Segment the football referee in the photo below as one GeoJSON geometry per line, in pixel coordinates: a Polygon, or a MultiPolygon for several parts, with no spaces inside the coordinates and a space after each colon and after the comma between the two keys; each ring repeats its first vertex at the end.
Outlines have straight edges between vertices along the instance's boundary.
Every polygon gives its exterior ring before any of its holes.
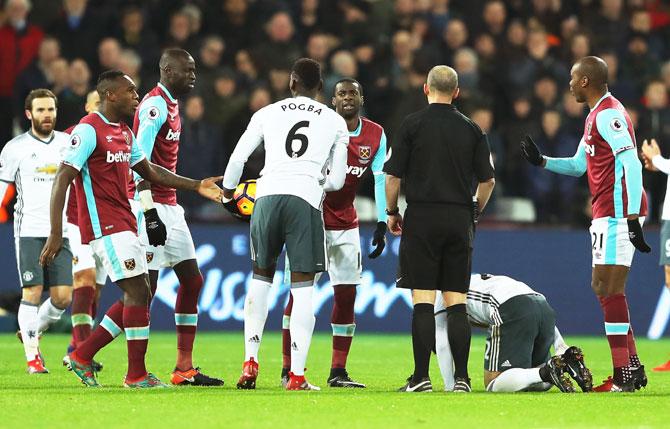
{"type": "Polygon", "coordinates": [[[405,118],[395,138],[385,166],[388,223],[389,229],[394,235],[401,235],[397,287],[411,289],[413,298],[412,337],[415,368],[413,374],[399,391],[414,392],[433,391],[428,375],[430,355],[435,343],[435,329],[434,306],[436,290],[441,291],[446,304],[448,337],[454,361],[455,392],[467,392],[471,390],[467,369],[471,332],[466,309],[467,292],[469,288],[474,229],[479,212],[486,206],[495,184],[494,173],[487,137],[476,124],[456,109],[451,103],[459,94],[457,73],[449,66],[439,65],[431,69],[423,88],[429,106],[405,118]],[[407,203],[404,222],[397,205],[400,184],[404,178],[407,203]],[[478,184],[473,198],[474,183],[478,184]]]}

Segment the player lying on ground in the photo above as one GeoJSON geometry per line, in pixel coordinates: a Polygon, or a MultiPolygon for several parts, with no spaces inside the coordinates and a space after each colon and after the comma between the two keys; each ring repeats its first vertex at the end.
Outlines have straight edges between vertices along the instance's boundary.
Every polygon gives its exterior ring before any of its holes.
{"type": "MultiPolygon", "coordinates": [[[[379,256],[385,248],[386,218],[385,175],[382,170],[386,154],[386,138],[383,127],[359,114],[364,101],[362,85],[354,79],[346,78],[336,82],[331,103],[338,114],[345,119],[349,132],[349,138],[346,181],[341,190],[327,193],[323,205],[323,213],[326,232],[326,243],[328,259],[328,274],[334,293],[331,321],[333,335],[331,369],[327,382],[330,387],[344,387],[365,388],[364,384],[351,380],[345,368],[356,326],[354,312],[356,287],[360,282],[362,269],[360,239],[357,214],[354,205],[354,200],[362,175],[370,168],[374,176],[374,189],[378,220],[372,243],[375,248],[367,257],[373,259],[379,256]]],[[[292,294],[284,312],[282,335],[283,353],[282,386],[287,384],[291,361],[290,317],[293,303],[292,294]]],[[[286,259],[285,282],[290,279],[290,263],[286,259]]]]}
{"type": "Polygon", "coordinates": [[[254,114],[232,154],[224,175],[224,205],[230,212],[239,217],[233,195],[248,157],[262,143],[265,148],[265,165],[257,184],[255,206],[250,220],[251,250],[253,277],[248,287],[244,309],[245,357],[242,374],[237,384],[239,389],[255,389],[258,372],[258,353],[268,312],[267,298],[276,269],[276,262],[285,244],[291,267],[291,287],[293,299],[293,310],[289,328],[291,337],[291,368],[286,390],[320,390],[305,380],[304,371],[315,322],[312,301],[312,295],[315,273],[327,270],[324,227],[321,206],[325,192],[341,189],[345,182],[349,133],[344,119],[327,106],[314,100],[322,87],[320,64],[304,57],[293,64],[289,86],[293,97],[282,100],[265,107],[254,114]],[[330,166],[330,172],[325,177],[326,166],[330,166]]]}
{"type": "MultiPolygon", "coordinates": [[[[651,139],[651,141],[644,140],[641,147],[643,154],[646,168],[651,171],[660,171],[667,175],[669,184],[667,187],[665,201],[663,206],[662,219],[660,251],[660,265],[664,266],[665,281],[665,285],[670,291],[670,194],[670,159],[663,158],[659,147],[655,139],[651,139]]],[[[669,361],[654,368],[654,371],[670,371],[670,359],[669,361]]]]}
{"type": "Polygon", "coordinates": [[[99,387],[91,362],[96,353],[124,330],[128,348],[128,372],[123,383],[127,387],[149,388],[166,386],[145,368],[145,358],[149,334],[149,287],[145,254],[136,233],[137,226],[126,195],[130,168],[150,181],[174,188],[195,191],[214,201],[220,201],[223,192],[215,183],[219,178],[211,178],[200,181],[179,176],[146,160],[129,127],[119,120],[133,115],[139,102],[135,82],[121,71],[107,71],[100,75],[97,87],[101,100],[100,111],[86,115],[72,132],[68,151],[57,173],[51,196],[51,232],[40,256],[40,264],[45,267],[52,264],[62,245],[62,214],[68,187],[76,177],[79,225],[83,243],[89,243],[97,258],[101,260],[109,276],[124,292],[123,300],[112,305],[98,327],[70,356],[70,368],[86,386],[99,387]]]}
{"type": "MultiPolygon", "coordinates": [[[[544,297],[525,284],[506,276],[493,276],[486,274],[474,274],[471,279],[466,303],[470,324],[488,329],[484,362],[484,386],[491,392],[546,391],[554,385],[564,392],[574,392],[574,388],[568,376],[572,377],[584,392],[592,390],[592,379],[590,371],[585,366],[581,350],[576,347],[568,347],[555,325],[555,314],[544,297]],[[556,355],[551,358],[550,349],[553,343],[556,355]]],[[[452,390],[454,385],[454,369],[447,329],[447,316],[442,297],[438,294],[435,306],[436,330],[436,351],[441,374],[444,380],[445,390],[452,390]]]]}
{"type": "MultiPolygon", "coordinates": [[[[177,336],[177,360],[170,382],[176,385],[223,386],[223,380],[207,376],[193,365],[192,352],[197,328],[198,316],[197,305],[203,283],[203,278],[196,260],[194,243],[184,216],[184,210],[177,202],[176,190],[159,184],[152,184],[136,175],[137,187],[134,179],[129,182],[128,196],[131,200],[131,206],[138,222],[140,240],[145,247],[152,299],[157,288],[158,275],[160,267],[172,267],[179,281],[175,306],[175,321],[177,336]]],[[[138,144],[150,161],[175,173],[181,132],[181,122],[177,98],[186,96],[195,86],[195,61],[187,51],[180,49],[169,49],[164,51],[159,63],[160,81],[142,100],[135,114],[133,128],[138,144]]]]}
{"type": "Polygon", "coordinates": [[[50,267],[41,267],[39,263],[39,252],[49,236],[49,207],[47,203],[52,187],[57,168],[68,145],[68,135],[54,130],[57,117],[57,100],[55,95],[47,89],[36,89],[29,93],[24,103],[26,117],[31,123],[31,129],[9,141],[0,152],[0,200],[4,196],[9,183],[16,184],[17,200],[14,210],[14,232],[17,263],[22,291],[21,303],[18,310],[19,338],[23,343],[29,374],[48,373],[39,349],[39,340],[42,332],[59,319],[71,302],[72,268],[72,256],[67,238],[61,240],[60,254],[50,267]],[[49,289],[49,298],[40,305],[42,293],[45,288],[49,289]]]}
{"type": "Polygon", "coordinates": [[[550,158],[542,155],[530,136],[526,136],[521,143],[522,155],[532,164],[554,172],[578,177],[587,172],[592,201],[593,220],[590,229],[592,248],[592,275],[591,286],[599,300],[604,316],[605,332],[610,346],[613,364],[613,375],[593,390],[597,392],[614,392],[633,391],[647,385],[645,370],[638,356],[625,293],[626,281],[636,248],[645,254],[651,251],[643,236],[642,226],[647,210],[647,204],[642,184],[642,167],[638,157],[633,125],[624,107],[608,90],[607,80],[608,72],[607,64],[599,57],[588,56],[577,61],[571,69],[570,90],[577,102],[587,103],[591,110],[586,119],[584,133],[573,158],[550,158]]]}

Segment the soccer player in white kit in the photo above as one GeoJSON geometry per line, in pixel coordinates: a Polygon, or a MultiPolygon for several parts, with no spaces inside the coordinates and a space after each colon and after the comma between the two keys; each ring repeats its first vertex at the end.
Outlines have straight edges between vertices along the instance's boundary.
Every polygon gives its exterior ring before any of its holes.
{"type": "Polygon", "coordinates": [[[244,309],[245,327],[245,363],[237,387],[243,389],[255,389],[258,372],[258,354],[268,310],[267,298],[275,272],[277,259],[285,244],[291,267],[291,287],[294,303],[289,327],[292,340],[291,351],[291,368],[287,390],[320,390],[305,380],[304,370],[315,322],[312,305],[312,293],[315,274],[327,270],[326,242],[321,209],[325,191],[339,190],[344,184],[347,166],[347,149],[349,134],[345,120],[333,110],[315,99],[322,86],[320,65],[311,59],[301,58],[293,65],[289,86],[293,97],[282,100],[265,107],[254,114],[232,154],[224,175],[224,206],[234,214],[238,213],[232,198],[248,157],[263,142],[265,147],[265,166],[257,182],[256,201],[250,224],[253,277],[247,292],[244,309]],[[326,166],[331,170],[326,175],[326,166]]]}
{"type": "Polygon", "coordinates": [[[57,257],[49,266],[43,267],[39,264],[40,251],[50,233],[49,201],[55,175],[65,151],[69,145],[69,135],[54,130],[57,116],[57,97],[48,89],[35,89],[29,93],[25,101],[25,114],[31,123],[31,129],[9,141],[0,154],[0,199],[4,195],[9,183],[14,183],[18,192],[14,215],[14,232],[17,263],[22,290],[22,297],[18,312],[18,323],[26,357],[29,374],[48,373],[39,350],[39,334],[59,320],[61,315],[70,304],[72,291],[72,254],[66,238],[57,257]],[[50,296],[40,307],[41,296],[44,288],[49,288],[50,296]]]}
{"type": "MultiPolygon", "coordinates": [[[[564,392],[575,392],[568,375],[575,380],[583,391],[591,391],[593,378],[584,363],[582,351],[577,347],[568,347],[555,325],[555,315],[544,296],[523,283],[507,276],[483,274],[472,274],[466,303],[468,317],[472,325],[488,329],[484,365],[484,384],[488,392],[545,391],[554,385],[564,392]],[[553,344],[556,355],[550,358],[550,348],[553,344]]],[[[436,352],[440,369],[445,385],[445,390],[452,390],[454,385],[454,368],[447,332],[447,315],[442,297],[438,294],[435,306],[436,330],[436,352]]]]}

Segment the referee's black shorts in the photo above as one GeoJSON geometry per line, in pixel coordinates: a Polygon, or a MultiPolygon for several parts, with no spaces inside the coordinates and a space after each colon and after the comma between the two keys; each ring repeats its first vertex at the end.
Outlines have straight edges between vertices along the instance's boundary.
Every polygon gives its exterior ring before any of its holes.
{"type": "Polygon", "coordinates": [[[411,203],[405,212],[399,255],[399,271],[396,286],[402,288],[424,290],[435,290],[465,293],[469,290],[474,229],[471,208],[465,206],[440,204],[421,204],[411,203]]]}

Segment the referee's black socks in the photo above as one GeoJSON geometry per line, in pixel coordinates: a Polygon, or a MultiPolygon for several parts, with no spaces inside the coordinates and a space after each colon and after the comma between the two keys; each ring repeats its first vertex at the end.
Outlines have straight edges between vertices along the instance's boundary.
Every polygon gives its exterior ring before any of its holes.
{"type": "Polygon", "coordinates": [[[412,323],[412,341],[415,367],[413,377],[415,382],[419,381],[423,378],[428,377],[430,359],[432,351],[435,347],[435,326],[434,305],[426,303],[414,304],[412,323]]]}
{"type": "Polygon", "coordinates": [[[454,378],[469,378],[467,369],[471,339],[471,330],[466,309],[466,304],[456,304],[446,308],[447,316],[447,322],[448,338],[454,362],[454,378]]]}

